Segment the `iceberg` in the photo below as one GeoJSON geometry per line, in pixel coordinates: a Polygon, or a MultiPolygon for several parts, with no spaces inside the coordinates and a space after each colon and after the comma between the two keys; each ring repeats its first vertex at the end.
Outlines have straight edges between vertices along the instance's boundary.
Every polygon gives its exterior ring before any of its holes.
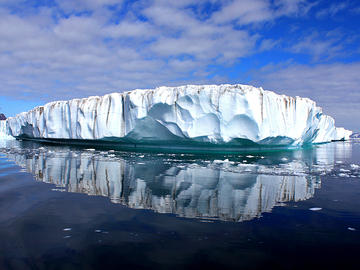
{"type": "Polygon", "coordinates": [[[283,147],[288,148],[299,147],[309,144],[329,142],[335,140],[347,140],[352,132],[335,126],[334,118],[322,114],[321,108],[316,106],[315,102],[307,98],[285,96],[251,86],[238,84],[236,85],[191,85],[176,87],[161,87],[154,89],[143,90],[139,89],[127,92],[110,94],[66,101],[55,101],[9,118],[0,124],[0,131],[13,137],[63,143],[110,144],[126,148],[139,148],[197,150],[236,150],[252,148],[258,150],[271,147],[283,147]]]}

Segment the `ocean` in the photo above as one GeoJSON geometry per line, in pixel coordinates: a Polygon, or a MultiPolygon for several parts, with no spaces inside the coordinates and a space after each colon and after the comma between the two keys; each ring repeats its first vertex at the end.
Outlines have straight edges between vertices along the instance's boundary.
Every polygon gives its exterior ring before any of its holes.
{"type": "Polygon", "coordinates": [[[317,145],[300,149],[234,153],[229,154],[138,152],[96,148],[53,145],[14,140],[0,142],[0,269],[325,269],[329,268],[356,269],[360,261],[358,254],[360,250],[360,140],[354,140],[317,145]]]}

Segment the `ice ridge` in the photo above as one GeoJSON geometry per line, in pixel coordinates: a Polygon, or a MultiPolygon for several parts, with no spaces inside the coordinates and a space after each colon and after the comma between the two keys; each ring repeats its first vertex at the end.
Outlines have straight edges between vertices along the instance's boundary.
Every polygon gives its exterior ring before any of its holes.
{"type": "Polygon", "coordinates": [[[16,137],[26,137],[42,139],[95,140],[111,141],[120,145],[125,144],[136,146],[147,145],[185,148],[198,146],[203,147],[230,147],[269,146],[298,147],[307,144],[328,142],[334,140],[343,140],[348,139],[352,132],[341,128],[336,128],[333,118],[322,114],[321,108],[316,106],[315,102],[307,98],[285,96],[251,86],[239,84],[235,85],[203,85],[199,86],[191,85],[176,87],[162,87],[146,90],[137,90],[121,93],[116,93],[66,101],[55,101],[9,118],[0,124],[0,132],[16,137]]]}

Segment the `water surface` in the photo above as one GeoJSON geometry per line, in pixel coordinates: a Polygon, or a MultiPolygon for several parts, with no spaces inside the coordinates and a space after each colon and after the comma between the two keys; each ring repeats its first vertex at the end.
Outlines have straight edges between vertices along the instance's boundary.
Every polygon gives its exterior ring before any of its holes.
{"type": "Polygon", "coordinates": [[[354,268],[358,262],[360,219],[360,148],[359,141],[353,140],[348,142],[336,142],[299,150],[245,153],[236,155],[211,155],[144,153],[70,147],[58,147],[23,141],[2,141],[0,147],[0,269],[116,269],[123,268],[150,269],[203,269],[208,268],[235,269],[293,269],[338,267],[354,268]]]}

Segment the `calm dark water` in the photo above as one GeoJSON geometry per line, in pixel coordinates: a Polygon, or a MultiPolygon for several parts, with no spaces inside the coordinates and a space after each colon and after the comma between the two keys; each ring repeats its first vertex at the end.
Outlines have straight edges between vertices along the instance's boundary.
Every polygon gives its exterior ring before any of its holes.
{"type": "Polygon", "coordinates": [[[247,153],[236,155],[208,155],[141,153],[48,146],[29,142],[9,141],[0,143],[0,269],[295,269],[358,268],[360,243],[360,141],[338,142],[300,150],[247,153]]]}

